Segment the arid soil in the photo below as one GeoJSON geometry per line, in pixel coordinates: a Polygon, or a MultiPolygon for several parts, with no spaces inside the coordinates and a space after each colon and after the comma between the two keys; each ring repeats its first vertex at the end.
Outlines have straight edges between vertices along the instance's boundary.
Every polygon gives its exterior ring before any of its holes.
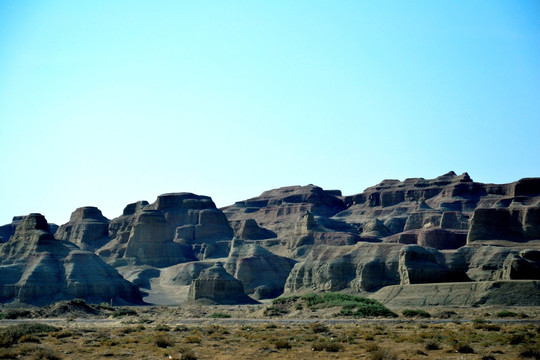
{"type": "Polygon", "coordinates": [[[316,310],[302,309],[275,318],[263,315],[268,305],[240,306],[207,306],[196,304],[177,306],[114,308],[104,305],[85,308],[81,303],[64,303],[16,314],[16,310],[5,311],[4,316],[20,318],[0,320],[0,359],[90,359],[113,358],[156,359],[332,359],[538,359],[540,355],[540,309],[531,307],[513,308],[438,308],[422,309],[431,317],[405,317],[402,312],[412,309],[391,309],[400,317],[357,319],[335,316],[335,309],[329,308],[316,310]],[[56,328],[32,334],[31,326],[36,323],[48,324],[56,328]],[[25,327],[26,334],[16,335],[15,327],[25,327]]]}

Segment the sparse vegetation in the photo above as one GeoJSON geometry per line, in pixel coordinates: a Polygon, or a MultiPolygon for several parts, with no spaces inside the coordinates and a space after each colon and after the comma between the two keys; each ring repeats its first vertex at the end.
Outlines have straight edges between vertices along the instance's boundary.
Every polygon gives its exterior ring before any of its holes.
{"type": "Polygon", "coordinates": [[[0,347],[8,347],[12,345],[18,341],[21,337],[31,335],[45,333],[55,332],[60,330],[60,328],[44,324],[38,323],[25,323],[23,324],[12,325],[0,330],[0,347]]]}
{"type": "Polygon", "coordinates": [[[505,310],[503,311],[497,312],[495,316],[500,318],[513,317],[517,317],[518,315],[517,313],[505,310]]]}
{"type": "Polygon", "coordinates": [[[440,350],[441,348],[439,344],[435,341],[433,340],[429,340],[425,345],[425,349],[428,350],[440,350]]]}
{"type": "Polygon", "coordinates": [[[172,346],[174,343],[170,336],[167,334],[162,332],[155,335],[153,342],[156,346],[162,348],[166,348],[172,346]]]}
{"type": "Polygon", "coordinates": [[[423,310],[409,309],[407,309],[402,312],[403,316],[408,317],[416,317],[427,318],[431,317],[431,314],[423,310]]]}
{"type": "Polygon", "coordinates": [[[298,304],[302,304],[301,308],[306,307],[313,310],[325,308],[341,307],[340,311],[335,316],[358,317],[397,317],[397,315],[380,303],[375,300],[369,299],[363,297],[345,294],[329,292],[320,294],[308,294],[301,296],[282,297],[274,300],[270,306],[265,309],[264,316],[279,316],[289,313],[293,307],[297,309],[299,308],[298,304]]]}
{"type": "Polygon", "coordinates": [[[313,342],[312,349],[314,351],[318,351],[337,352],[342,351],[344,347],[339,343],[335,341],[329,341],[321,340],[323,341],[318,341],[314,343],[313,342]]]}
{"type": "MultiPolygon", "coordinates": [[[[308,297],[311,307],[301,296],[292,301],[288,299],[284,301],[293,314],[296,303],[303,303],[304,319],[311,317],[307,322],[285,321],[274,319],[243,320],[238,306],[208,308],[204,307],[188,309],[185,313],[180,313],[177,307],[144,307],[136,308],[139,318],[118,320],[109,317],[113,312],[100,317],[111,324],[104,326],[98,322],[93,325],[86,320],[79,323],[76,317],[72,322],[60,321],[61,326],[50,327],[43,324],[27,323],[16,325],[0,325],[0,336],[3,345],[0,349],[0,359],[66,359],[89,360],[99,358],[193,359],[202,358],[230,358],[233,353],[236,360],[259,358],[278,359],[306,358],[310,356],[314,359],[328,358],[389,360],[398,359],[443,359],[470,358],[487,360],[540,359],[540,328],[532,322],[516,323],[490,320],[493,316],[480,309],[467,317],[474,321],[425,321],[421,318],[393,321],[373,319],[365,322],[334,322],[333,314],[337,311],[331,307],[326,308],[325,302],[316,297],[308,297]],[[232,314],[231,320],[213,322],[208,315],[217,312],[232,314]],[[196,322],[189,321],[183,322],[184,314],[198,318],[196,322]],[[143,318],[154,325],[141,324],[137,321],[143,318]]],[[[263,306],[259,305],[252,308],[259,312],[248,312],[256,316],[262,316],[263,306]]],[[[529,312],[536,321],[538,312],[532,308],[529,312]]],[[[463,317],[463,310],[459,308],[459,318],[463,317]]],[[[338,301],[350,301],[349,297],[338,301]]]]}
{"type": "Polygon", "coordinates": [[[133,316],[137,315],[137,312],[135,310],[128,308],[119,308],[115,310],[113,314],[113,317],[117,318],[125,316],[133,316]]]}
{"type": "Polygon", "coordinates": [[[216,312],[209,315],[210,318],[230,318],[231,316],[230,314],[218,312],[216,312]]]}

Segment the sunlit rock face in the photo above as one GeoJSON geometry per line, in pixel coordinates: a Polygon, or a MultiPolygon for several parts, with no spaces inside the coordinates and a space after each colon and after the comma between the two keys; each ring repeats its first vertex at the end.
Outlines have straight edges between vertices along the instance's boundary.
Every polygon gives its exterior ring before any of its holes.
{"type": "Polygon", "coordinates": [[[0,296],[2,302],[13,302],[17,303],[41,305],[60,300],[79,298],[95,303],[104,302],[111,302],[119,304],[134,303],[141,303],[141,294],[137,288],[122,278],[115,269],[105,263],[101,259],[91,252],[82,250],[72,243],[55,239],[44,216],[40,214],[30,214],[23,219],[8,243],[0,245],[0,296]]]}
{"type": "Polygon", "coordinates": [[[230,242],[233,237],[233,231],[225,215],[216,207],[210,197],[188,193],[161,194],[154,203],[140,202],[128,205],[124,210],[123,215],[109,222],[109,241],[95,252],[108,262],[116,266],[135,265],[147,265],[159,267],[166,267],[185,262],[204,259],[226,257],[230,249],[230,242]]]}
{"type": "Polygon", "coordinates": [[[224,268],[221,262],[216,262],[213,266],[201,271],[197,279],[193,281],[189,289],[188,299],[194,301],[205,301],[220,304],[251,304],[257,302],[245,294],[242,282],[230,275],[224,268]]]}
{"type": "MultiPolygon", "coordinates": [[[[52,290],[39,284],[51,284],[65,273],[84,274],[77,264],[86,264],[92,252],[150,293],[168,292],[170,301],[187,297],[187,288],[191,286],[193,294],[214,294],[200,297],[215,302],[225,301],[218,295],[224,285],[229,297],[235,291],[256,299],[272,298],[283,294],[317,291],[375,292],[394,285],[406,294],[406,286],[432,284],[454,284],[459,282],[538,281],[540,270],[540,179],[529,178],[506,184],[486,184],[474,182],[467,173],[460,175],[450,172],[433,179],[414,178],[402,180],[385,180],[355,195],[343,196],[339,190],[325,190],[315,185],[282,187],[264,192],[259,196],[217,210],[211,198],[190,193],[162,194],[152,203],[141,201],[127,205],[121,216],[108,221],[95,206],[76,209],[69,222],[58,229],[55,239],[53,227],[37,216],[15,218],[13,223],[0,227],[0,236],[4,237],[3,254],[4,299],[13,299],[16,287],[23,283],[27,286],[20,294],[30,299],[41,290],[46,296],[52,296],[52,290]],[[215,266],[228,282],[208,280],[208,270],[215,266]],[[21,254],[38,267],[42,278],[29,274],[21,254]],[[55,266],[59,257],[72,266],[55,266]],[[37,237],[40,241],[21,242],[16,239],[37,237]],[[15,228],[24,221],[28,223],[15,234],[15,228]],[[52,243],[64,245],[41,251],[52,243]],[[219,270],[220,265],[235,281],[219,270]],[[242,283],[242,291],[235,280],[242,283]]],[[[82,280],[73,275],[69,288],[85,297],[82,280]]],[[[108,269],[96,271],[106,278],[108,269]]],[[[100,292],[88,285],[93,293],[100,292]]]]}
{"type": "Polygon", "coordinates": [[[95,251],[98,248],[104,245],[109,239],[109,234],[108,230],[109,224],[109,220],[105,217],[104,217],[99,209],[95,207],[82,207],[75,210],[72,214],[69,222],[60,226],[55,235],[57,239],[71,242],[83,249],[95,251]]]}

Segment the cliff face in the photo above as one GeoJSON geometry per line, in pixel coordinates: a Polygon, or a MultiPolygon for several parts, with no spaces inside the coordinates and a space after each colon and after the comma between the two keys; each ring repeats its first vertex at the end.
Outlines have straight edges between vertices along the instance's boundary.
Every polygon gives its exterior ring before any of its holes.
{"type": "Polygon", "coordinates": [[[129,264],[165,267],[189,261],[223,257],[227,256],[233,235],[233,231],[227,219],[221,211],[216,208],[211,198],[188,193],[178,193],[160,195],[152,205],[144,201],[128,205],[124,210],[123,215],[110,221],[108,228],[109,238],[106,244],[96,250],[97,254],[113,265],[118,266],[129,264]]]}
{"type": "MultiPolygon", "coordinates": [[[[527,178],[508,184],[486,184],[474,182],[467,173],[460,175],[450,172],[434,179],[385,180],[356,195],[344,196],[338,190],[325,190],[314,185],[286,187],[267,191],[257,197],[241,201],[219,210],[209,197],[187,193],[161,194],[153,204],[141,201],[127,205],[122,215],[112,220],[106,219],[96,207],[84,207],[76,210],[68,223],[61,226],[53,237],[49,224],[37,216],[15,219],[13,223],[0,228],[0,236],[12,238],[1,247],[2,272],[4,279],[2,299],[15,299],[15,293],[29,293],[28,300],[42,293],[49,296],[56,287],[41,286],[62,279],[59,283],[84,297],[86,288],[98,294],[95,282],[107,283],[109,277],[117,279],[116,270],[95,261],[94,253],[148,293],[170,294],[170,303],[176,303],[191,286],[191,299],[209,297],[214,302],[227,302],[216,289],[227,288],[228,297],[242,284],[241,298],[247,302],[246,293],[256,299],[272,298],[283,293],[314,291],[345,291],[369,294],[389,286],[399,287],[399,291],[386,291],[384,296],[408,293],[406,287],[434,283],[447,284],[506,281],[537,281],[540,277],[540,178],[527,178]],[[84,275],[81,263],[96,276],[84,275]],[[78,285],[88,278],[91,283],[84,286],[78,285]],[[29,290],[19,291],[22,283],[29,290]],[[65,266],[55,265],[61,259],[65,266]]],[[[112,285],[107,285],[108,296],[120,297],[112,285]]],[[[492,289],[488,287],[459,285],[464,289],[492,289]]]]}
{"type": "Polygon", "coordinates": [[[43,216],[39,214],[30,214],[23,219],[8,243],[0,245],[0,297],[2,302],[15,302],[28,304],[43,305],[54,301],[78,298],[97,303],[101,302],[130,303],[142,303],[140,291],[133,285],[122,278],[116,270],[105,263],[92,252],[82,250],[72,243],[55,239],[49,229],[49,225],[43,216]]]}

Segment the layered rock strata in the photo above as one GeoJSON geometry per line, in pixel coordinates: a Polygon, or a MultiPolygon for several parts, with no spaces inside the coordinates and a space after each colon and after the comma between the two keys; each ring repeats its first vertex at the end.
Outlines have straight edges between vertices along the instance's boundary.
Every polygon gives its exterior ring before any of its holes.
{"type": "Polygon", "coordinates": [[[221,262],[216,262],[213,266],[204,270],[199,274],[198,278],[193,281],[189,289],[188,299],[194,301],[200,301],[221,304],[251,304],[257,302],[245,294],[242,282],[231,275],[225,270],[221,262]]]}
{"type": "Polygon", "coordinates": [[[60,300],[79,298],[93,303],[106,302],[112,302],[117,304],[136,303],[142,303],[141,295],[137,287],[124,280],[115,269],[105,263],[91,252],[82,250],[72,243],[55,239],[49,230],[49,226],[45,218],[40,214],[30,214],[23,219],[8,243],[0,245],[0,296],[1,302],[12,302],[39,305],[43,305],[60,300]]]}

